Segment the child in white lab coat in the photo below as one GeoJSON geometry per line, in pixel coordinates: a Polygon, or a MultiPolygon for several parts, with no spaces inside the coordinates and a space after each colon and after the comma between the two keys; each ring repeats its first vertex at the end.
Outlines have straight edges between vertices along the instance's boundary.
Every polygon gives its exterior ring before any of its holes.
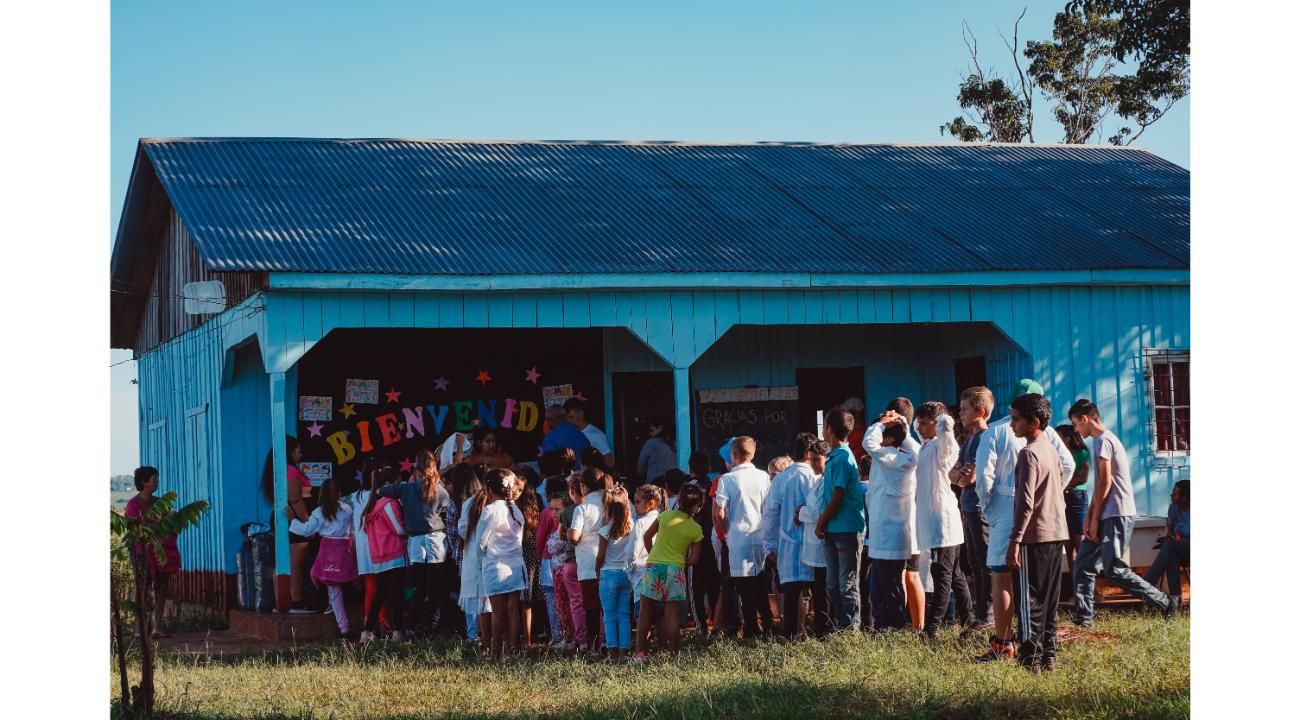
{"type": "Polygon", "coordinates": [[[909,621],[903,585],[903,575],[910,559],[919,554],[915,529],[916,443],[910,437],[906,418],[893,411],[887,411],[868,428],[862,445],[873,460],[872,476],[867,499],[867,510],[869,521],[869,551],[875,580],[871,583],[874,627],[878,632],[908,627],[909,621]]]}

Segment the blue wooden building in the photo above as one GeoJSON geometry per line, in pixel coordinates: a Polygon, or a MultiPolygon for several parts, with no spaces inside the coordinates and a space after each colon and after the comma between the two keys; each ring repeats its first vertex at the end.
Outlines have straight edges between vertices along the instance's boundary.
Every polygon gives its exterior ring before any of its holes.
{"type": "MultiPolygon", "coordinates": [[[[380,451],[402,462],[456,430],[484,423],[501,430],[517,460],[534,459],[547,397],[578,395],[613,442],[619,468],[630,473],[647,416],[667,411],[681,464],[696,445],[763,419],[764,398],[788,403],[772,422],[808,429],[812,413],[856,395],[872,416],[897,395],[954,402],[963,386],[986,383],[1003,403],[1017,378],[1034,377],[1044,385],[1061,423],[1072,400],[1091,396],[1130,450],[1140,513],[1163,513],[1170,485],[1189,474],[1189,172],[1140,150],[1093,146],[733,144],[272,139],[142,139],[112,257],[112,344],[138,357],[141,461],[160,467],[163,489],[212,502],[212,512],[182,540],[187,597],[226,606],[242,524],[272,514],[259,482],[268,451],[283,478],[285,435],[299,437],[314,475],[352,481],[361,458],[380,451]]],[[[286,535],[280,522],[278,573],[287,573],[286,535]]]]}

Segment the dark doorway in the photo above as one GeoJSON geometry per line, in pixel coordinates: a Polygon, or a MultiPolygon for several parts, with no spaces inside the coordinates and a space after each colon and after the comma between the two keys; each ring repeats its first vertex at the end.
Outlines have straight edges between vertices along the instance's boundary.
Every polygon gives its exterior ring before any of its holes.
{"type": "Polygon", "coordinates": [[[865,372],[863,366],[837,368],[796,368],[796,383],[799,389],[799,426],[801,430],[815,432],[817,411],[826,410],[839,405],[849,398],[865,399],[865,372]]]}
{"type": "MultiPolygon", "coordinates": [[[[954,360],[955,386],[958,398],[966,388],[987,385],[986,365],[985,356],[975,356],[973,357],[961,358],[954,360]]],[[[955,396],[952,400],[958,400],[955,396]]]]}
{"type": "Polygon", "coordinates": [[[673,401],[673,376],[671,372],[612,373],[613,406],[615,435],[612,439],[616,464],[620,475],[631,478],[635,475],[637,459],[648,436],[648,421],[657,416],[662,416],[666,422],[665,434],[671,444],[676,445],[675,415],[673,401]]]}

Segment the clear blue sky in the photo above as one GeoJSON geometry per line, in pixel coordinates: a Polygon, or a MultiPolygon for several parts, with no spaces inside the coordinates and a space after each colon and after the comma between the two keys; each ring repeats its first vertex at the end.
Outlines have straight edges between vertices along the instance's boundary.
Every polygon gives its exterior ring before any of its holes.
{"type": "MultiPolygon", "coordinates": [[[[163,2],[159,0],[115,0],[112,4],[112,194],[115,212],[120,212],[138,138],[150,136],[284,136],[530,139],[745,140],[873,142],[942,140],[937,127],[960,113],[954,97],[970,61],[961,37],[961,19],[968,19],[979,40],[984,69],[1012,69],[997,29],[1008,33],[1020,10],[1030,4],[1020,37],[1046,40],[1060,2],[953,1],[877,2],[588,2],[288,1],[163,2]]],[[[129,472],[138,461],[134,362],[112,368],[112,472],[129,472]]],[[[1190,168],[1189,105],[1185,100],[1141,138],[1143,148],[1190,168]]],[[[1037,140],[1060,140],[1038,101],[1037,140]]],[[[114,363],[130,354],[114,352],[114,363]]]]}

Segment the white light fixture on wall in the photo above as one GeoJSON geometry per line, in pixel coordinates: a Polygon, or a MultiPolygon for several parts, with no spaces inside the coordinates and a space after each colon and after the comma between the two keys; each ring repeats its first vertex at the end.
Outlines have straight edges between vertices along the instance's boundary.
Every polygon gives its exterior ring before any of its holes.
{"type": "Polygon", "coordinates": [[[184,298],[184,312],[189,315],[199,315],[217,313],[223,311],[226,307],[226,298],[224,286],[221,281],[187,282],[183,287],[182,294],[184,298]]]}

